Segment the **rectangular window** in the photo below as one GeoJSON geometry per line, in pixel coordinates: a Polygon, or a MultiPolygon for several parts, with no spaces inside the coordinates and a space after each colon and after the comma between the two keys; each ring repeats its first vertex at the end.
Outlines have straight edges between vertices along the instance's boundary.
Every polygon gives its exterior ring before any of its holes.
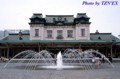
{"type": "Polygon", "coordinates": [[[73,36],[73,30],[67,30],[67,37],[72,38],[73,36]]]}
{"type": "Polygon", "coordinates": [[[61,30],[57,30],[57,37],[55,38],[59,39],[63,39],[63,31],[61,30]]]}
{"type": "Polygon", "coordinates": [[[58,37],[62,37],[63,33],[63,31],[61,30],[57,30],[57,35],[58,37]]]}
{"type": "Polygon", "coordinates": [[[84,38],[85,34],[85,29],[81,29],[81,36],[83,36],[84,38]]]}
{"type": "Polygon", "coordinates": [[[35,29],[35,36],[38,37],[39,35],[39,29],[35,29]]]}
{"type": "Polygon", "coordinates": [[[52,30],[47,30],[47,36],[48,38],[52,38],[52,30]]]}

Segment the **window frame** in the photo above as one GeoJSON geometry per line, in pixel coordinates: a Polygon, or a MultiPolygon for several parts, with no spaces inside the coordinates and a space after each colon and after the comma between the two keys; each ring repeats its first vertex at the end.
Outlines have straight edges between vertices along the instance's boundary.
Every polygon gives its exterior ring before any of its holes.
{"type": "Polygon", "coordinates": [[[39,37],[39,29],[34,29],[35,33],[34,31],[34,36],[37,37],[39,37]]]}
{"type": "Polygon", "coordinates": [[[63,30],[57,30],[57,37],[63,37],[63,30]]]}
{"type": "Polygon", "coordinates": [[[53,36],[53,31],[51,30],[47,30],[47,38],[52,38],[53,36]]]}
{"type": "Polygon", "coordinates": [[[82,28],[81,31],[81,36],[84,37],[85,37],[86,33],[85,35],[85,28],[82,28]]]}
{"type": "Polygon", "coordinates": [[[67,37],[69,38],[73,38],[73,30],[67,30],[67,37]]]}

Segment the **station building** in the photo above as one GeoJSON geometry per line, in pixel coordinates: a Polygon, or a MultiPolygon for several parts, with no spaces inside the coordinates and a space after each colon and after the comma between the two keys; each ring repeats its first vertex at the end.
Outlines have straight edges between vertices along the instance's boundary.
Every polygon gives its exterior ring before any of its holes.
{"type": "Polygon", "coordinates": [[[90,33],[90,26],[91,22],[89,21],[90,19],[91,18],[87,16],[86,13],[78,13],[76,17],[73,16],[75,15],[46,15],[44,18],[42,14],[40,14],[36,13],[38,14],[33,14],[31,18],[30,19],[30,24],[29,22],[30,28],[30,30],[21,30],[9,32],[8,35],[3,37],[0,41],[0,56],[10,58],[22,51],[29,50],[33,50],[38,52],[42,50],[46,50],[52,52],[53,54],[57,54],[59,51],[63,51],[62,52],[67,49],[77,49],[82,51],[91,49],[96,50],[97,50],[107,56],[108,56],[109,53],[112,57],[119,57],[120,55],[120,39],[110,33],[99,33],[98,29],[95,33],[90,33]]]}

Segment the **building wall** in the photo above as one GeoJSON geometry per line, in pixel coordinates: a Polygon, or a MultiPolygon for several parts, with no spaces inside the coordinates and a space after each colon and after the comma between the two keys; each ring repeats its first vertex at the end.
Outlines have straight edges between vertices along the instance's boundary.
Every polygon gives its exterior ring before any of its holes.
{"type": "Polygon", "coordinates": [[[89,24],[77,24],[75,28],[76,34],[75,33],[76,37],[76,40],[90,40],[90,29],[89,24]],[[85,36],[81,36],[81,29],[85,29],[85,36]]]}
{"type": "Polygon", "coordinates": [[[63,30],[63,39],[68,40],[75,40],[75,31],[74,33],[75,29],[74,26],[49,26],[45,28],[44,27],[44,32],[45,36],[44,34],[44,40],[47,40],[45,39],[50,40],[56,40],[57,34],[57,30],[63,30]],[[67,35],[67,30],[73,30],[73,37],[72,38],[68,38],[67,35]],[[47,38],[47,30],[52,30],[53,32],[52,36],[54,37],[52,38],[47,38]]]}
{"type": "Polygon", "coordinates": [[[32,24],[30,27],[30,40],[43,40],[44,38],[44,29],[42,24],[32,24]],[[35,29],[39,29],[39,36],[36,37],[35,34],[35,29]]]}
{"type": "Polygon", "coordinates": [[[30,27],[30,40],[57,40],[56,36],[57,38],[57,30],[63,30],[63,39],[61,40],[84,40],[82,39],[86,40],[89,40],[90,38],[90,33],[89,24],[81,24],[66,26],[45,26],[41,24],[31,24],[30,27]],[[67,37],[67,30],[73,30],[73,37],[71,38],[67,37]],[[54,37],[50,38],[47,38],[47,30],[52,30],[52,36],[54,37]],[[35,29],[39,29],[39,36],[36,37],[35,34],[35,29]],[[85,36],[81,36],[81,29],[85,29],[85,36]]]}

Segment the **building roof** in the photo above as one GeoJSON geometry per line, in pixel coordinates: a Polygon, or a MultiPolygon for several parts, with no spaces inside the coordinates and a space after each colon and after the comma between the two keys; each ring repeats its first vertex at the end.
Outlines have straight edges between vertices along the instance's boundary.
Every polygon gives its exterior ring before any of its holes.
{"type": "Polygon", "coordinates": [[[78,13],[77,16],[77,18],[85,17],[86,18],[90,18],[85,14],[87,13],[78,13]]]}
{"type": "MultiPolygon", "coordinates": [[[[20,40],[20,38],[19,34],[10,34],[4,38],[2,39],[5,40],[20,40]]],[[[29,40],[29,34],[22,34],[21,38],[22,36],[22,40],[29,40]]]]}
{"type": "Polygon", "coordinates": [[[74,21],[74,16],[72,15],[46,15],[45,19],[47,23],[54,23],[56,20],[56,22],[61,21],[68,23],[73,23],[74,21]]]}
{"type": "Polygon", "coordinates": [[[74,18],[74,15],[45,15],[47,16],[43,18],[42,14],[41,13],[39,14],[33,14],[33,16],[29,19],[31,20],[29,24],[44,24],[45,26],[50,25],[74,25],[79,23],[86,24],[90,24],[89,20],[90,18],[85,14],[87,13],[78,13],[76,18],[75,16],[74,18]]]}
{"type": "Polygon", "coordinates": [[[42,18],[43,17],[41,13],[34,13],[32,17],[30,18],[37,18],[35,17],[42,18]]]}
{"type": "Polygon", "coordinates": [[[90,40],[29,40],[30,37],[28,36],[30,36],[29,33],[22,33],[22,34],[20,37],[19,33],[10,33],[9,35],[0,40],[0,42],[120,42],[120,38],[119,40],[116,36],[114,36],[110,33],[90,33],[90,40]],[[21,37],[22,39],[19,38],[21,37]]]}
{"type": "Polygon", "coordinates": [[[60,43],[85,43],[89,42],[90,43],[100,42],[104,43],[102,42],[106,42],[108,41],[99,40],[101,41],[97,40],[0,40],[1,43],[10,43],[8,42],[17,43],[21,43],[26,42],[31,43],[35,42],[48,43],[52,42],[57,43],[57,42],[60,43]]]}
{"type": "Polygon", "coordinates": [[[102,40],[111,41],[115,41],[120,40],[115,36],[114,36],[110,33],[91,33],[90,35],[90,39],[93,40],[102,40]]]}

